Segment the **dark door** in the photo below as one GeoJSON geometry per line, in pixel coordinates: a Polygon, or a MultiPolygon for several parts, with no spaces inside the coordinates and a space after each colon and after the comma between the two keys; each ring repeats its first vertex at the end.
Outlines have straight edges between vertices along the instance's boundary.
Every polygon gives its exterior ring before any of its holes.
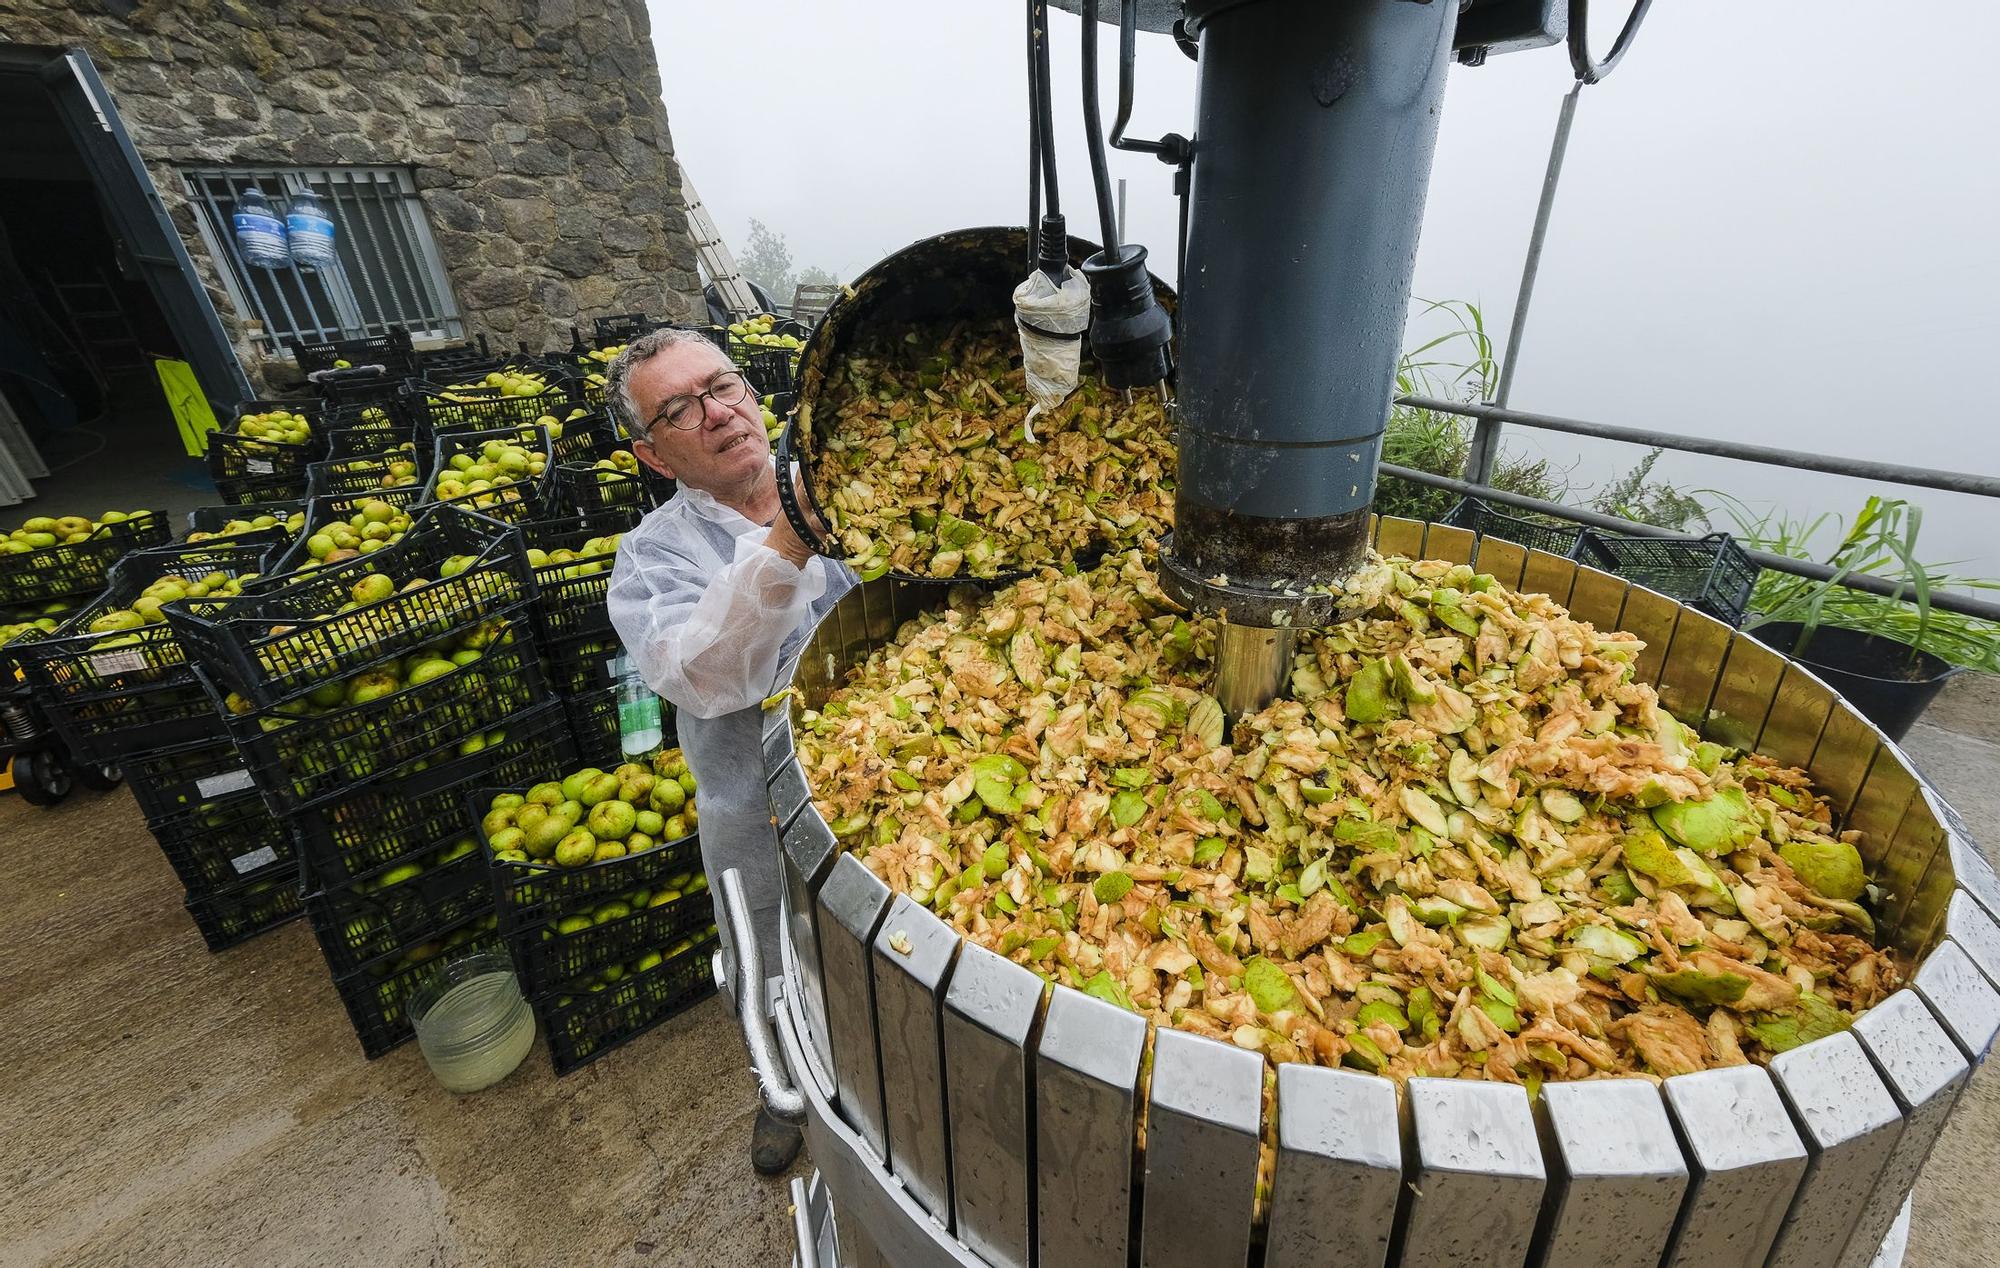
{"type": "Polygon", "coordinates": [[[209,399],[220,405],[251,399],[253,395],[236,355],[153,184],[117,114],[111,98],[86,51],[0,46],[0,71],[36,73],[70,133],[113,228],[149,286],[209,399]]]}

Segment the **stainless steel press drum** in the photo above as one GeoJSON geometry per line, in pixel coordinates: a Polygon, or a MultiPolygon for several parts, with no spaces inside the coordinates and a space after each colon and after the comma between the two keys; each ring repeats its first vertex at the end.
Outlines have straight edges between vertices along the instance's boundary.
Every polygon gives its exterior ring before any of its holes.
{"type": "MultiPolygon", "coordinates": [[[[1895,746],[1811,674],[1703,614],[1600,571],[1448,527],[1384,518],[1376,528],[1382,553],[1470,562],[1514,588],[1546,592],[1595,625],[1632,631],[1648,643],[1638,671],[1671,710],[1712,738],[1806,768],[1865,844],[1885,901],[1884,935],[1919,962],[1911,984],[1841,1033],[1756,1065],[1672,1077],[1548,1084],[1534,1104],[1520,1087],[1462,1080],[1411,1080],[1404,1096],[1378,1076],[1300,1065],[1279,1070],[1276,1174],[1265,1228],[1251,1227],[1263,1067],[1259,1055],[1179,1031],[1149,1032],[1142,1018],[1039,977],[974,945],[845,856],[811,802],[786,711],[773,710],[764,740],[772,803],[784,845],[788,905],[778,1043],[805,1103],[808,1144],[836,1216],[840,1264],[1029,1266],[1406,1265],[1512,1268],[1528,1265],[1866,1266],[1874,1261],[1954,1101],[2000,1026],[2000,885],[1950,810],[1895,746]]],[[[859,660],[943,591],[884,579],[856,589],[826,618],[794,669],[804,708],[818,706],[859,660]]]]}

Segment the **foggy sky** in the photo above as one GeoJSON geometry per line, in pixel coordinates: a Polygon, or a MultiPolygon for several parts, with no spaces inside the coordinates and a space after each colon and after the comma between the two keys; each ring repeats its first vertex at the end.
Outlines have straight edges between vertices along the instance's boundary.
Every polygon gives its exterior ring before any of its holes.
{"type": "MultiPolygon", "coordinates": [[[[2000,471],[2000,436],[1986,400],[2000,286],[2000,149],[2000,83],[1972,60],[2000,43],[2000,7],[1964,0],[1909,6],[1899,27],[1860,0],[1675,0],[1655,7],[1633,52],[1608,81],[1583,92],[1512,402],[1522,409],[1803,449],[1980,472],[2000,471]]],[[[1026,219],[1022,10],[1016,0],[768,0],[754,5],[649,0],[676,152],[728,240],[740,245],[752,215],[786,236],[796,262],[851,277],[894,249],[939,230],[1026,219]]],[[[1452,69],[1415,278],[1417,296],[1477,301],[1496,340],[1505,336],[1558,103],[1572,81],[1564,53],[1550,48],[1452,69]]],[[[1688,489],[1714,487],[1801,513],[1852,510],[1870,488],[1842,478],[1670,454],[1657,469],[1688,489]]],[[[1984,499],[1913,489],[1926,514],[1920,553],[1933,560],[1968,560],[1962,571],[2000,575],[2000,508],[1984,499]]],[[[1051,22],[1064,206],[1074,231],[1096,237],[1081,130],[1077,19],[1057,12],[1051,22]]],[[[1133,136],[1192,131],[1194,68],[1164,36],[1141,36],[1133,136]]],[[[1128,236],[1151,247],[1155,270],[1171,278],[1175,211],[1168,169],[1148,156],[1113,154],[1113,175],[1129,178],[1128,236]]],[[[1511,446],[1557,459],[1582,494],[1641,456],[1629,446],[1512,430],[1511,446]]],[[[1115,102],[1115,32],[1101,42],[1107,120],[1115,102]]]]}

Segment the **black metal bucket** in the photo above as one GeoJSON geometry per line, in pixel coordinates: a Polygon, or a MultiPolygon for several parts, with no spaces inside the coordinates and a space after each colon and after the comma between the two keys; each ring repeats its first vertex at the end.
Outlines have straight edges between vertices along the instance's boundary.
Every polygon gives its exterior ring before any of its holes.
{"type": "MultiPolygon", "coordinates": [[[[834,417],[822,404],[831,371],[870,330],[918,321],[1011,315],[1013,291],[1029,267],[1028,231],[1020,226],[959,229],[921,240],[877,262],[845,289],[813,331],[801,356],[797,384],[797,405],[776,447],[781,472],[796,460],[803,472],[807,503],[822,522],[831,522],[817,496],[813,475],[834,417]]],[[[789,481],[779,480],[780,505],[802,542],[821,555],[840,558],[839,543],[819,533],[805,514],[789,481]]],[[[1008,572],[984,579],[943,579],[897,573],[899,579],[932,584],[975,584],[989,588],[1007,584],[1024,574],[1008,572]]],[[[1098,249],[1090,240],[1070,236],[1071,266],[1077,267],[1098,249]]],[[[1153,277],[1156,297],[1171,314],[1178,306],[1178,296],[1163,280],[1153,277]]]]}
{"type": "Polygon", "coordinates": [[[1805,626],[1794,622],[1773,622],[1747,631],[1760,641],[1812,670],[1893,740],[1900,741],[1951,677],[1963,671],[1938,657],[1895,640],[1842,627],[1820,626],[1799,651],[1793,651],[1805,626]]]}

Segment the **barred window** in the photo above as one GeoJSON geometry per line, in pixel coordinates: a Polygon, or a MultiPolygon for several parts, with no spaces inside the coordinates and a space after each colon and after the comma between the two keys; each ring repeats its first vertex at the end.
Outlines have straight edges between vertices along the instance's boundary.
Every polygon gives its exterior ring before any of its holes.
{"type": "Polygon", "coordinates": [[[393,167],[232,167],[185,169],[183,174],[203,237],[240,312],[263,325],[258,344],[269,351],[280,351],[289,340],[312,343],[380,335],[398,326],[415,338],[462,339],[464,326],[423,207],[407,169],[393,167]],[[239,252],[231,224],[237,197],[255,187],[282,219],[292,197],[308,190],[318,196],[334,223],[339,268],[312,270],[292,265],[276,270],[248,266],[239,252]]]}

